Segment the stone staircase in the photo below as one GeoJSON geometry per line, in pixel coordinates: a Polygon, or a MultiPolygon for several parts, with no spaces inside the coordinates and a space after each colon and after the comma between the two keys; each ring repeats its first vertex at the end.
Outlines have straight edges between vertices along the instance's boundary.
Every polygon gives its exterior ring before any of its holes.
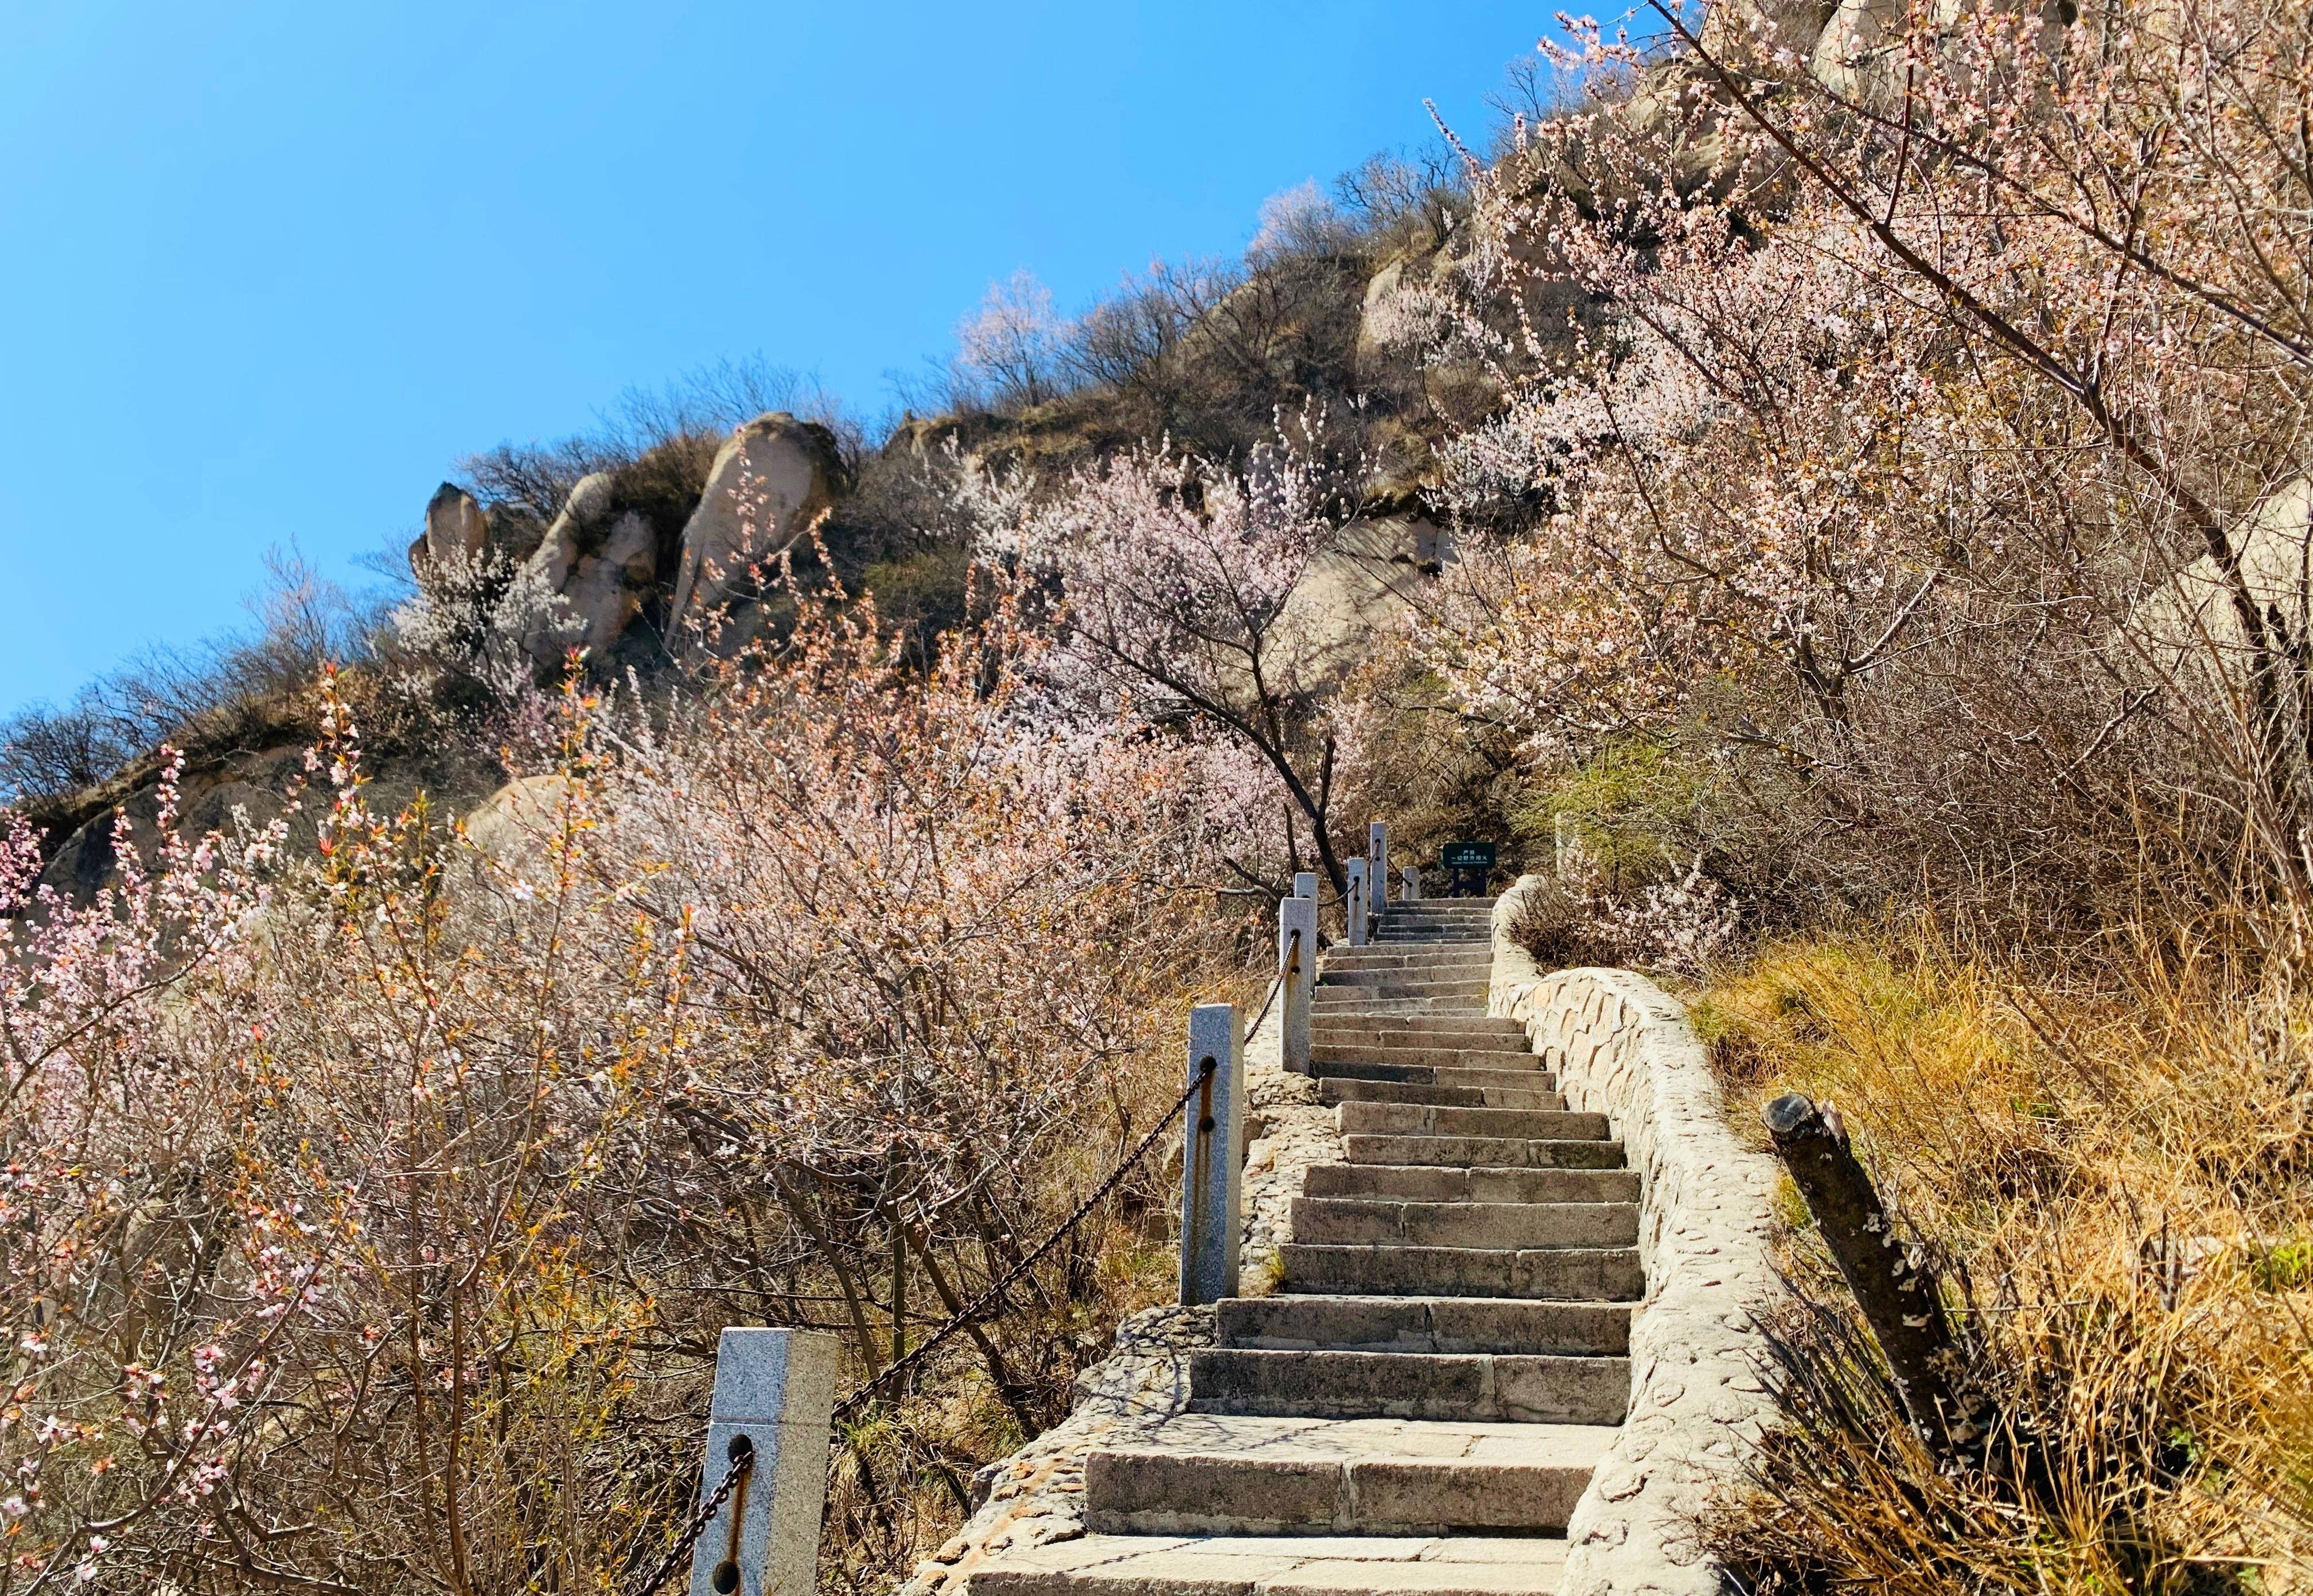
{"type": "Polygon", "coordinates": [[[1568,1518],[1626,1413],[1631,1313],[1644,1284],[1637,1248],[1639,1186],[1602,1115],[1569,1112],[1517,1021],[1487,1018],[1491,901],[1462,899],[1392,905],[1371,948],[1332,950],[1323,962],[1313,1009],[1313,1074],[1339,1118],[1347,1162],[1311,1168],[1294,1208],[1277,1294],[1220,1302],[1215,1346],[1192,1354],[1187,1409],[1130,1444],[1095,1449],[1085,1460],[1086,1536],[1039,1547],[978,1572],[972,1589],[1022,1596],[1280,1596],[1366,1591],[1499,1595],[1558,1590],[1568,1518]]]}

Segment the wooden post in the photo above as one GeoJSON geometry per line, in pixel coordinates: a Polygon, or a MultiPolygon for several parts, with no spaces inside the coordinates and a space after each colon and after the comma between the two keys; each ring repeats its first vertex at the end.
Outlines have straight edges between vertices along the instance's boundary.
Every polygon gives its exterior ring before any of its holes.
{"type": "Polygon", "coordinates": [[[895,1140],[888,1145],[885,1180],[886,1215],[889,1232],[891,1281],[892,1361],[897,1362],[906,1354],[906,1229],[899,1208],[900,1165],[900,1143],[895,1140]]]}
{"type": "Polygon", "coordinates": [[[1365,947],[1368,942],[1368,898],[1366,882],[1367,860],[1361,858],[1353,858],[1346,861],[1347,886],[1344,902],[1347,921],[1346,943],[1350,948],[1365,947]]]}
{"type": "Polygon", "coordinates": [[[1420,873],[1417,866],[1410,864],[1402,867],[1402,901],[1409,903],[1421,901],[1420,873]]]}
{"type": "Polygon", "coordinates": [[[1378,917],[1385,912],[1388,878],[1387,826],[1385,823],[1376,821],[1368,824],[1368,872],[1369,909],[1373,916],[1378,917]]]}
{"type": "Polygon", "coordinates": [[[1939,1455],[1951,1457],[1974,1446],[1984,1434],[1979,1398],[1960,1394],[1965,1364],[1934,1280],[1895,1234],[1883,1204],[1853,1152],[1836,1109],[1796,1093],[1777,1098],[1762,1115],[1776,1148],[1807,1205],[1884,1355],[1914,1431],[1939,1455]]]}
{"type": "Polygon", "coordinates": [[[1211,1004],[1193,1008],[1189,1027],[1188,1081],[1200,1087],[1189,1101],[1184,1123],[1183,1218],[1180,1270],[1181,1301],[1183,1306],[1208,1304],[1238,1294],[1245,1115],[1242,1020],[1232,1004],[1211,1004]]]}
{"type": "Polygon", "coordinates": [[[1282,1005],[1280,1064],[1286,1071],[1308,1075],[1311,1068],[1311,1011],[1316,955],[1316,903],[1314,897],[1293,897],[1279,901],[1279,959],[1280,999],[1282,1005]]]}
{"type": "Polygon", "coordinates": [[[739,1448],[753,1447],[753,1464],[700,1536],[693,1554],[690,1596],[811,1596],[816,1587],[818,1545],[827,1482],[830,1429],[841,1344],[832,1336],[782,1329],[726,1328],[719,1338],[700,1502],[721,1482],[739,1448]]]}

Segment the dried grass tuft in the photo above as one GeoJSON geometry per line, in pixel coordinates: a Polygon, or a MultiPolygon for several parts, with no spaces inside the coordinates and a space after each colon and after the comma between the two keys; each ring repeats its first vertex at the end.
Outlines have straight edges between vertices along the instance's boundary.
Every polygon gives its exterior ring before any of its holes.
{"type": "Polygon", "coordinates": [[[1737,1125],[1757,1127],[1759,1105],[1787,1089],[1836,1101],[1867,1163],[1914,1236],[1941,1258],[1949,1304],[1970,1345],[1974,1377],[2003,1417],[1984,1458],[1944,1472],[1909,1431],[1878,1356],[1794,1195],[1786,1194],[1796,1306],[1768,1332],[1786,1423],[1704,1527],[1706,1539],[1746,1588],[1757,1591],[2277,1592],[2313,1588],[2313,1180],[2306,1114],[2313,1076],[2313,992],[2299,971],[2265,967],[2246,986],[2240,960],[2209,957],[2207,940],[2139,932],[2127,957],[2027,971],[1945,946],[1930,934],[1831,937],[1772,946],[1697,1004],[1737,1125]]]}

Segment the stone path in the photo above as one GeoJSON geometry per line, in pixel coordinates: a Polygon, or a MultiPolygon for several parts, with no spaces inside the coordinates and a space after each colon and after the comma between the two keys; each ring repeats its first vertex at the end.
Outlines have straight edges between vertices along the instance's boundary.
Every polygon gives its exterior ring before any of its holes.
{"type": "Polygon", "coordinates": [[[1313,1013],[1313,1074],[1340,1119],[1348,1163],[1312,1168],[1296,1204],[1278,1294],[1221,1302],[1216,1345],[1192,1356],[1188,1411],[1085,1460],[1086,1535],[1012,1554],[974,1574],[972,1591],[989,1596],[1298,1596],[1301,1592],[1406,1592],[1492,1596],[1558,1591],[1568,1516],[1626,1415],[1631,1309],[1644,1288],[1638,1251],[1638,1183],[1601,1115],[1570,1113],[1516,1021],[1487,1018],[1491,901],[1434,900],[1391,907],[1371,948],[1333,950],[1324,961],[1313,1013]]]}

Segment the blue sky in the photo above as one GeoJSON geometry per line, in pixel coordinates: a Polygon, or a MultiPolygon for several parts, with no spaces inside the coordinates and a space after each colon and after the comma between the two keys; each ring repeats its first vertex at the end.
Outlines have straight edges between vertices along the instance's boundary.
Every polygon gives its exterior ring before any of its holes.
{"type": "Polygon", "coordinates": [[[629,385],[655,386],[704,363],[753,356],[812,372],[865,412],[884,408],[887,371],[920,369],[992,280],[1027,266],[1073,309],[1151,260],[1241,248],[1265,196],[1430,136],[1423,96],[1475,133],[1508,58],[1531,50],[1550,7],[1488,4],[909,4],[682,3],[314,5],[233,0],[223,7],[105,0],[0,0],[0,713],[74,688],[147,643],[186,643],[241,623],[267,548],[294,542],[327,573],[359,586],[356,555],[409,539],[429,492],[462,453],[584,428],[629,385]]]}

